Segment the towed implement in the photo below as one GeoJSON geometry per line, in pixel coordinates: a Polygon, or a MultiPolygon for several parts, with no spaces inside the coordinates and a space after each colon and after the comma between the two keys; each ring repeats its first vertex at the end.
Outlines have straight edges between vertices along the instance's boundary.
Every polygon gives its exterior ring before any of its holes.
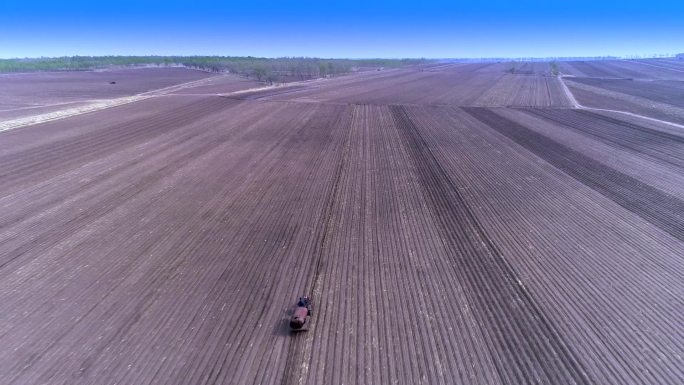
{"type": "Polygon", "coordinates": [[[290,330],[294,332],[308,330],[308,324],[309,320],[313,313],[313,305],[310,298],[305,296],[306,297],[300,297],[294,310],[291,318],[289,324],[290,330]]]}

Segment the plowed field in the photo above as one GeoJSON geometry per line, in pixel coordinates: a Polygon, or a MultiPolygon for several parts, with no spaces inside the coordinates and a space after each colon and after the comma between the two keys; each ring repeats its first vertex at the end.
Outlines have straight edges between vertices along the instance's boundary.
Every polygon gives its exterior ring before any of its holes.
{"type": "MultiPolygon", "coordinates": [[[[108,109],[0,132],[0,366],[1,384],[661,384],[684,383],[684,129],[634,116],[571,107],[560,78],[549,74],[545,63],[527,63],[511,74],[510,63],[451,64],[378,71],[236,93],[252,84],[216,81],[108,109]],[[316,307],[309,331],[292,335],[286,324],[298,295],[311,294],[316,307]]],[[[574,82],[659,100],[677,109],[681,100],[634,90],[632,83],[581,80],[574,82]]],[[[623,62],[575,64],[584,76],[617,72],[623,62]]]]}

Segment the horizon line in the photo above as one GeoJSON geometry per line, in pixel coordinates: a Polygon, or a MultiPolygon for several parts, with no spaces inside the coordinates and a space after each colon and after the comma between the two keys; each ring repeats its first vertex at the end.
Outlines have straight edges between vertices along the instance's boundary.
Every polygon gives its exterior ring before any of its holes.
{"type": "Polygon", "coordinates": [[[133,54],[115,54],[93,55],[82,54],[55,56],[15,57],[0,57],[0,60],[35,60],[48,59],[83,58],[126,57],[169,58],[194,58],[198,57],[215,58],[243,58],[266,59],[295,59],[299,58],[306,59],[335,60],[449,60],[456,61],[477,60],[486,61],[507,60],[514,61],[569,60],[620,60],[641,59],[676,58],[681,55],[684,55],[684,51],[681,53],[658,53],[647,55],[622,55],[624,56],[610,55],[572,56],[494,56],[472,57],[362,57],[331,57],[298,55],[288,56],[264,56],[242,55],[201,54],[179,55],[175,55],[151,54],[147,55],[133,54]]]}

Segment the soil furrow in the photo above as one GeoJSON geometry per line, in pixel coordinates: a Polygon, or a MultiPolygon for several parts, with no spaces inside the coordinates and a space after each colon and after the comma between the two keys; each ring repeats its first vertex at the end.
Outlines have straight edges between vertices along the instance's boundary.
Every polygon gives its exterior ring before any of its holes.
{"type": "Polygon", "coordinates": [[[482,326],[487,329],[486,334],[496,337],[494,342],[498,351],[512,354],[508,359],[496,362],[501,378],[514,367],[522,376],[510,381],[521,383],[541,383],[560,380],[566,382],[591,384],[590,380],[568,347],[522,286],[518,277],[486,234],[460,195],[458,190],[429,149],[420,132],[402,107],[392,105],[391,110],[406,147],[412,155],[412,160],[423,181],[421,186],[432,204],[431,208],[438,220],[453,257],[454,268],[468,288],[470,306],[474,308],[482,326]],[[484,299],[481,293],[490,291],[484,299]]]}

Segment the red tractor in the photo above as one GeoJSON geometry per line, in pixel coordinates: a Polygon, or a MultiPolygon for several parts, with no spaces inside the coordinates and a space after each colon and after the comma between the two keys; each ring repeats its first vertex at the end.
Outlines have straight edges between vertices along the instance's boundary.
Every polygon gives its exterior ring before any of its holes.
{"type": "Polygon", "coordinates": [[[291,331],[295,332],[308,330],[308,324],[309,319],[313,314],[313,306],[312,302],[310,298],[305,296],[306,297],[300,297],[294,310],[291,318],[289,324],[291,331]]]}

